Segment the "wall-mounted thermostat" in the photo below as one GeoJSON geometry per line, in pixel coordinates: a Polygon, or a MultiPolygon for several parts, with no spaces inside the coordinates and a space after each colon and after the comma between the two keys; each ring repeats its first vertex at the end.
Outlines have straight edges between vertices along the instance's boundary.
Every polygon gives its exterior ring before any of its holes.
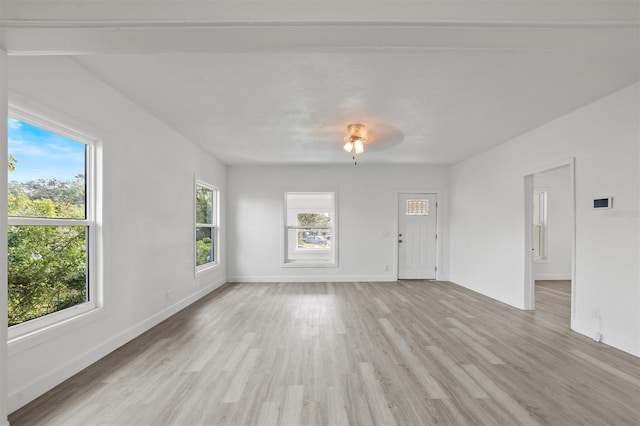
{"type": "Polygon", "coordinates": [[[603,208],[608,209],[612,208],[612,198],[614,197],[600,197],[602,198],[597,198],[593,200],[593,208],[596,209],[603,208]]]}

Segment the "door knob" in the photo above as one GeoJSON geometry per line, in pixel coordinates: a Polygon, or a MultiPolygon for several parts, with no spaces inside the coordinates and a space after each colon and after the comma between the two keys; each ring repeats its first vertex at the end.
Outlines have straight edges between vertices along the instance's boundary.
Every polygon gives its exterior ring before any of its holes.
{"type": "Polygon", "coordinates": [[[398,239],[398,243],[402,243],[404,241],[400,239],[399,241],[398,239]]]}

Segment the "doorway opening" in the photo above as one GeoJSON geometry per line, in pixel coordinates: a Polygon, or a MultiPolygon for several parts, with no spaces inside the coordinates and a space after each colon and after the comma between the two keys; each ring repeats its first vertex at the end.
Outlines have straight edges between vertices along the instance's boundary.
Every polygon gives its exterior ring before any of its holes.
{"type": "Polygon", "coordinates": [[[575,195],[574,162],[573,159],[535,170],[524,177],[525,190],[525,309],[538,310],[543,318],[549,321],[549,325],[570,329],[574,316],[574,303],[576,290],[575,273],[575,195]]]}

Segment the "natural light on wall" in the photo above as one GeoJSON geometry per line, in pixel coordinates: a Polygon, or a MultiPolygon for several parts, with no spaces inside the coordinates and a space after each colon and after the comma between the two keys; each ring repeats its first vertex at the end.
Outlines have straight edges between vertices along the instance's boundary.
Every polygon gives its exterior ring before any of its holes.
{"type": "Polygon", "coordinates": [[[285,193],[285,255],[284,264],[290,266],[336,266],[336,230],[334,192],[291,193],[285,193]]]}

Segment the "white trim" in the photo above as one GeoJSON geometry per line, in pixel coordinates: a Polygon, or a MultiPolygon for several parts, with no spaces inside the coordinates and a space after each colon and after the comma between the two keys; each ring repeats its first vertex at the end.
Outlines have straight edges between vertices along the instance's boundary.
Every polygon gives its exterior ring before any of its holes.
{"type": "Polygon", "coordinates": [[[85,327],[103,318],[107,314],[104,308],[96,308],[84,313],[69,318],[54,324],[48,327],[41,328],[31,333],[19,336],[13,339],[8,342],[8,352],[10,358],[30,349],[44,344],[49,341],[60,337],[80,328],[85,327]]]}
{"type": "MultiPolygon", "coordinates": [[[[95,272],[101,267],[97,263],[99,250],[97,229],[98,223],[97,218],[100,214],[97,209],[99,203],[98,197],[98,181],[97,147],[100,141],[96,138],[76,129],[84,127],[73,122],[72,126],[66,124],[66,120],[54,111],[37,106],[28,108],[14,102],[9,102],[7,116],[70,139],[85,146],[85,168],[84,172],[85,194],[85,219],[68,219],[25,217],[10,217],[6,220],[9,226],[81,226],[87,228],[87,258],[88,302],[80,304],[21,323],[8,328],[8,336],[9,342],[19,338],[47,331],[75,317],[80,317],[100,307],[100,303],[103,299],[102,277],[95,272]]],[[[27,103],[23,98],[22,102],[27,103]]]]}
{"type": "Polygon", "coordinates": [[[566,166],[573,166],[575,162],[575,157],[555,161],[536,167],[528,168],[523,172],[523,176],[533,175],[557,169],[566,166]]]}
{"type": "Polygon", "coordinates": [[[304,261],[297,261],[293,260],[295,261],[290,261],[281,265],[284,268],[337,268],[337,263],[327,261],[326,263],[314,263],[306,260],[304,261]]]}
{"type": "Polygon", "coordinates": [[[301,283],[308,282],[344,282],[348,283],[355,282],[394,282],[398,281],[394,275],[373,275],[369,276],[365,275],[322,275],[317,275],[290,276],[286,275],[239,275],[228,277],[228,282],[238,283],[243,282],[297,282],[301,283]]]}
{"type": "MultiPolygon", "coordinates": [[[[87,145],[94,145],[98,140],[94,137],[77,129],[85,127],[72,122],[69,126],[70,120],[52,110],[40,106],[28,107],[22,106],[21,103],[35,104],[31,101],[21,100],[20,104],[10,100],[9,105],[8,115],[18,120],[27,122],[35,126],[87,145]]],[[[11,93],[11,98],[21,97],[11,93]]]]}
{"type": "MultiPolygon", "coordinates": [[[[5,343],[7,339],[7,297],[8,293],[7,282],[7,214],[7,198],[5,194],[7,187],[7,178],[6,167],[0,175],[0,188],[2,188],[2,195],[0,199],[0,209],[3,213],[0,217],[0,260],[0,310],[1,314],[0,319],[0,423],[4,425],[9,426],[7,415],[8,357],[8,349],[5,343]]],[[[8,110],[8,59],[5,51],[0,47],[0,116],[6,117],[8,110]]],[[[7,165],[7,146],[8,142],[7,121],[5,117],[0,123],[0,164],[7,165]]]]}
{"type": "Polygon", "coordinates": [[[535,287],[533,277],[533,266],[535,261],[534,257],[533,238],[533,202],[534,180],[534,174],[529,174],[524,176],[524,231],[525,235],[524,240],[524,254],[525,258],[524,267],[524,283],[523,306],[523,310],[535,310],[535,287]]]}
{"type": "Polygon", "coordinates": [[[625,27],[634,25],[637,11],[632,2],[591,1],[588,5],[567,0],[558,0],[551,8],[546,5],[489,0],[479,3],[474,1],[454,2],[408,2],[400,7],[384,2],[373,2],[364,9],[360,3],[340,2],[313,2],[306,4],[276,0],[252,4],[250,8],[236,2],[221,2],[212,13],[210,3],[200,1],[160,2],[152,8],[148,8],[148,0],[129,0],[116,7],[105,8],[104,4],[77,0],[61,2],[35,2],[19,0],[4,0],[3,5],[3,24],[9,28],[74,27],[101,28],[177,28],[196,25],[206,27],[225,24],[238,26],[273,25],[338,25],[352,25],[401,26],[405,25],[424,26],[429,25],[511,27],[515,26],[536,27],[581,27],[588,26],[625,27]]]}
{"type": "Polygon", "coordinates": [[[95,347],[73,359],[58,368],[15,391],[8,396],[8,409],[9,413],[13,412],[75,374],[148,330],[225,284],[226,280],[222,279],[196,292],[122,332],[106,341],[99,346],[95,347]]]}
{"type": "MultiPolygon", "coordinates": [[[[640,349],[638,346],[638,342],[637,337],[629,336],[621,336],[613,329],[606,329],[603,333],[602,340],[599,342],[607,345],[640,358],[640,349]]],[[[580,334],[590,338],[597,332],[601,331],[601,330],[588,323],[583,322],[579,323],[577,321],[570,326],[572,330],[580,334]]]]}
{"type": "Polygon", "coordinates": [[[93,221],[84,219],[66,219],[62,218],[58,219],[57,218],[35,217],[8,217],[8,226],[81,226],[86,227],[92,225],[93,221]]]}
{"type": "MultiPolygon", "coordinates": [[[[49,333],[54,329],[61,326],[69,321],[82,318],[87,314],[94,312],[100,309],[94,301],[82,303],[39,317],[11,326],[8,333],[8,344],[10,345],[24,338],[28,338],[42,335],[44,333],[49,333]]],[[[43,340],[50,340],[48,336],[43,340]]]]}

